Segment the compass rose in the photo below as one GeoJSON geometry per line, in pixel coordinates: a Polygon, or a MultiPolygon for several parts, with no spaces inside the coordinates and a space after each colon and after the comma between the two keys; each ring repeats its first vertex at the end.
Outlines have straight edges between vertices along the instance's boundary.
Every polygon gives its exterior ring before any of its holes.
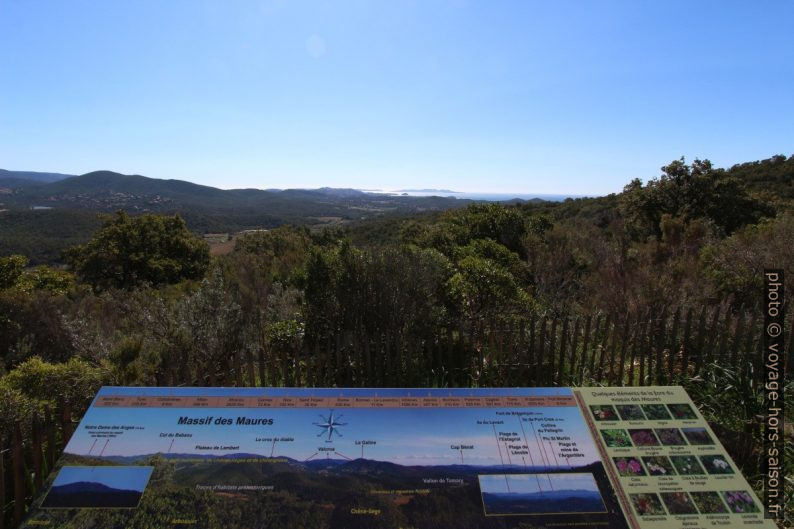
{"type": "Polygon", "coordinates": [[[343,415],[334,416],[334,410],[332,409],[327,417],[323,415],[319,415],[323,422],[316,422],[311,424],[323,429],[317,436],[318,438],[327,434],[326,442],[331,442],[332,435],[335,434],[340,437],[343,435],[338,431],[339,427],[348,424],[339,421],[343,415]]]}

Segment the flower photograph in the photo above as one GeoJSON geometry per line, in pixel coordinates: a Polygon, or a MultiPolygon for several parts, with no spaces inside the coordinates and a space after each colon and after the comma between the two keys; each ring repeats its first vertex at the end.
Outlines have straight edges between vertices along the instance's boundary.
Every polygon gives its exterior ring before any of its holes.
{"type": "Polygon", "coordinates": [[[616,407],[619,414],[622,420],[645,420],[645,416],[642,410],[639,405],[617,405],[616,407]]]}
{"type": "Polygon", "coordinates": [[[696,428],[681,428],[684,434],[691,445],[711,445],[716,444],[704,427],[698,427],[696,428]]]}
{"type": "Polygon", "coordinates": [[[642,409],[648,420],[670,420],[671,416],[666,407],[662,404],[647,404],[641,406],[642,409]]]}
{"type": "Polygon", "coordinates": [[[646,456],[641,458],[647,470],[650,476],[660,476],[675,475],[676,473],[668,457],[664,456],[646,456]]]}
{"type": "Polygon", "coordinates": [[[629,433],[633,443],[636,447],[654,446],[658,446],[659,442],[651,429],[629,429],[629,433]]]}
{"type": "Polygon", "coordinates": [[[614,421],[618,420],[618,416],[613,406],[611,405],[591,405],[590,408],[594,417],[598,421],[614,421]]]}
{"type": "Polygon", "coordinates": [[[696,456],[687,455],[685,456],[670,456],[670,459],[679,475],[693,475],[706,474],[699,462],[696,456]]]}
{"type": "Polygon", "coordinates": [[[689,492],[697,508],[701,514],[718,514],[727,513],[728,511],[718,493],[717,492],[709,491],[703,492],[689,492]]]}
{"type": "Polygon", "coordinates": [[[640,460],[634,457],[615,457],[613,460],[620,476],[644,476],[646,473],[640,460]]]}
{"type": "Polygon", "coordinates": [[[630,494],[632,503],[635,509],[640,516],[666,515],[666,513],[657,494],[651,493],[642,493],[640,494],[630,494]]]}
{"type": "Polygon", "coordinates": [[[759,512],[759,509],[748,492],[746,491],[724,491],[723,496],[731,512],[738,513],[755,513],[759,512]]]}
{"type": "Polygon", "coordinates": [[[697,419],[697,415],[693,409],[689,404],[684,403],[682,404],[668,404],[667,406],[672,415],[675,419],[684,420],[697,419]]]}
{"type": "Polygon", "coordinates": [[[707,456],[700,456],[700,459],[703,465],[709,474],[734,474],[734,470],[724,457],[720,455],[709,455],[707,456]]]}
{"type": "Polygon", "coordinates": [[[693,502],[687,492],[671,492],[669,493],[661,493],[661,496],[667,509],[670,514],[699,514],[693,502]]]}
{"type": "Polygon", "coordinates": [[[669,446],[678,446],[687,444],[680,432],[677,428],[666,428],[664,429],[656,429],[654,430],[662,445],[669,446]]]}
{"type": "Polygon", "coordinates": [[[601,430],[601,434],[605,442],[606,446],[615,448],[616,447],[628,447],[632,446],[631,440],[626,430],[618,429],[607,429],[601,430]]]}

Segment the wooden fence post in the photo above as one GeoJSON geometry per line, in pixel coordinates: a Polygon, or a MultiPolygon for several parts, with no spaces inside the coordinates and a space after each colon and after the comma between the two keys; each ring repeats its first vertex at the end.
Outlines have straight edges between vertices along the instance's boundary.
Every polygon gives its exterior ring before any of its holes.
{"type": "Polygon", "coordinates": [[[577,357],[577,347],[578,343],[580,322],[580,318],[577,316],[574,321],[574,324],[571,341],[571,358],[570,363],[568,381],[569,379],[572,386],[575,373],[577,357]]]}
{"type": "Polygon", "coordinates": [[[638,381],[640,386],[645,385],[646,381],[650,379],[648,375],[649,366],[648,364],[651,352],[652,351],[650,342],[653,334],[653,312],[649,307],[643,327],[643,340],[639,352],[640,357],[639,364],[639,377],[638,381]]]}
{"type": "Polygon", "coordinates": [[[14,525],[19,525],[25,513],[26,493],[23,447],[23,443],[19,424],[15,423],[13,429],[12,448],[12,469],[14,488],[14,513],[13,517],[14,525]]]}
{"type": "Polygon", "coordinates": [[[253,354],[250,347],[246,347],[246,366],[247,382],[249,387],[256,387],[256,379],[254,361],[253,354]]]}
{"type": "Polygon", "coordinates": [[[751,357],[751,352],[754,346],[756,333],[757,314],[753,312],[749,326],[747,330],[744,347],[743,353],[741,356],[740,361],[743,362],[742,368],[744,368],[744,364],[746,364],[751,357]]]}
{"type": "MultiPolygon", "coordinates": [[[[648,320],[650,316],[650,310],[648,310],[645,317],[637,321],[637,333],[631,347],[631,353],[628,377],[628,386],[635,386],[635,366],[638,350],[641,352],[644,345],[648,324],[648,320]]],[[[642,381],[642,372],[640,375],[640,386],[642,381]]]]}
{"type": "Polygon", "coordinates": [[[5,516],[6,496],[5,483],[6,485],[5,459],[5,454],[6,450],[5,445],[5,440],[3,436],[0,436],[0,529],[5,529],[5,516]]]}
{"type": "Polygon", "coordinates": [[[615,318],[614,330],[608,359],[608,369],[605,373],[606,379],[610,384],[614,383],[616,373],[615,366],[617,355],[618,347],[620,347],[623,353],[625,353],[625,343],[628,338],[629,322],[629,315],[626,313],[623,328],[623,332],[618,335],[618,325],[621,318],[615,318]],[[620,335],[621,344],[618,345],[617,340],[620,335]]]}
{"type": "Polygon", "coordinates": [[[529,325],[530,341],[529,346],[526,353],[526,363],[529,369],[529,373],[534,373],[533,365],[535,357],[535,353],[536,339],[535,331],[536,317],[534,313],[530,317],[529,325]]]}
{"type": "Polygon", "coordinates": [[[349,331],[344,334],[345,346],[345,361],[343,373],[345,374],[344,383],[346,387],[353,387],[354,373],[357,362],[357,351],[355,347],[355,342],[350,331],[349,331]]]}
{"type": "Polygon", "coordinates": [[[667,314],[668,308],[666,305],[662,311],[655,335],[654,341],[656,345],[655,351],[654,376],[650,378],[658,385],[662,380],[661,376],[663,372],[663,352],[665,348],[666,340],[665,342],[667,323],[667,314]]]}
{"type": "Polygon", "coordinates": [[[743,305],[739,310],[738,318],[736,323],[736,327],[731,344],[729,358],[729,362],[731,366],[736,366],[737,359],[738,359],[744,334],[746,330],[745,327],[745,318],[746,316],[743,305]]]}
{"type": "Polygon", "coordinates": [[[590,336],[592,320],[593,319],[592,314],[587,316],[583,338],[583,342],[581,352],[579,365],[574,367],[575,373],[578,372],[579,376],[573,380],[578,382],[581,386],[583,382],[584,376],[584,372],[587,366],[588,351],[588,347],[590,343],[590,336]]]}
{"type": "Polygon", "coordinates": [[[294,350],[295,352],[294,344],[290,344],[282,347],[281,354],[280,353],[281,366],[280,370],[282,374],[281,379],[281,385],[288,387],[294,387],[293,374],[293,369],[291,369],[291,362],[294,358],[294,350]]]}
{"type": "Polygon", "coordinates": [[[335,364],[333,382],[335,386],[340,386],[343,384],[340,384],[342,375],[340,372],[343,364],[342,355],[343,352],[341,330],[336,333],[335,340],[335,364]]]}
{"type": "Polygon", "coordinates": [[[233,355],[233,359],[235,374],[235,382],[237,387],[243,387],[242,368],[239,349],[235,348],[233,355]]]}
{"type": "Polygon", "coordinates": [[[719,306],[715,308],[708,334],[708,344],[706,347],[706,356],[704,360],[704,365],[711,363],[714,357],[714,354],[717,349],[716,335],[720,314],[721,308],[719,306]]]}
{"type": "Polygon", "coordinates": [[[727,345],[728,335],[731,333],[733,317],[729,308],[727,306],[722,324],[722,328],[719,339],[718,354],[718,361],[721,365],[725,363],[727,350],[727,345]]]}
{"type": "Polygon", "coordinates": [[[33,465],[35,490],[39,490],[42,486],[43,481],[42,476],[43,469],[42,460],[42,437],[40,420],[37,413],[34,413],[31,426],[32,428],[32,440],[31,444],[32,454],[31,460],[33,465]]]}
{"type": "Polygon", "coordinates": [[[556,341],[556,334],[558,322],[558,318],[553,318],[552,322],[551,331],[549,335],[549,341],[548,354],[549,358],[547,370],[543,379],[546,386],[550,386],[553,384],[554,376],[554,360],[556,349],[555,345],[556,341]]]}
{"type": "Polygon", "coordinates": [[[56,445],[55,425],[53,420],[51,411],[49,406],[45,406],[44,414],[45,426],[45,432],[47,444],[46,454],[47,466],[50,471],[54,468],[55,461],[56,445]]]}
{"type": "Polygon", "coordinates": [[[68,401],[63,401],[61,408],[61,425],[63,448],[65,449],[66,446],[73,433],[73,428],[71,407],[68,401]]]}
{"type": "Polygon", "coordinates": [[[595,359],[597,352],[599,331],[600,329],[602,319],[602,315],[599,314],[596,320],[593,335],[593,340],[592,351],[590,355],[589,368],[588,375],[592,380],[594,376],[595,366],[595,359]]]}
{"type": "Polygon", "coordinates": [[[596,381],[600,383],[603,377],[604,371],[605,356],[608,354],[606,349],[609,349],[610,341],[609,339],[611,335],[611,342],[613,349],[616,341],[615,335],[617,331],[617,321],[612,318],[611,315],[607,315],[602,339],[600,352],[599,356],[598,367],[596,371],[596,381]]]}
{"type": "Polygon", "coordinates": [[[681,371],[686,376],[689,372],[689,355],[691,344],[690,336],[693,311],[692,306],[687,310],[685,322],[684,333],[682,339],[683,349],[683,353],[681,357],[681,371]]]}
{"type": "Polygon", "coordinates": [[[205,374],[207,378],[201,376],[200,383],[201,385],[206,387],[207,383],[213,387],[218,386],[217,381],[216,374],[217,368],[215,360],[209,360],[204,364],[205,374]]]}
{"type": "Polygon", "coordinates": [[[305,378],[305,362],[303,362],[305,349],[303,339],[301,339],[299,344],[296,347],[293,360],[294,372],[294,382],[296,387],[306,387],[305,378]]]}
{"type": "MultiPolygon", "coordinates": [[[[631,316],[627,314],[620,348],[620,354],[616,376],[610,377],[612,384],[616,380],[620,387],[624,385],[623,379],[624,381],[625,360],[627,349],[632,336],[637,333],[633,330],[631,324],[631,316]]],[[[612,365],[614,366],[614,361],[612,365]]]]}
{"type": "Polygon", "coordinates": [[[704,305],[701,310],[698,322],[698,332],[696,340],[696,354],[694,372],[695,377],[699,374],[704,362],[704,339],[706,323],[706,306],[704,305]]]}
{"type": "Polygon", "coordinates": [[[192,386],[194,379],[192,371],[190,366],[189,355],[184,351],[182,351],[182,360],[180,368],[181,383],[187,386],[192,386]]]}
{"type": "Polygon", "coordinates": [[[556,386],[561,386],[563,382],[563,373],[565,365],[565,352],[568,335],[569,317],[564,316],[560,339],[560,347],[559,358],[557,364],[556,386]]]}
{"type": "Polygon", "coordinates": [[[675,312],[673,322],[673,324],[669,338],[667,342],[668,356],[668,365],[666,383],[672,381],[675,375],[675,359],[677,358],[680,347],[680,343],[678,339],[678,330],[680,321],[681,311],[680,307],[678,307],[675,312]]]}
{"type": "Polygon", "coordinates": [[[539,381],[543,379],[538,375],[542,375],[543,363],[545,344],[547,316],[545,314],[541,319],[540,324],[538,344],[538,349],[536,357],[536,367],[533,376],[533,385],[537,385],[539,381]]]}
{"type": "Polygon", "coordinates": [[[259,378],[258,385],[261,387],[267,386],[267,374],[265,366],[266,365],[264,340],[260,339],[258,350],[258,372],[259,378]]]}
{"type": "Polygon", "coordinates": [[[236,349],[230,353],[226,352],[223,356],[223,359],[221,367],[222,371],[221,375],[219,379],[225,387],[232,387],[234,383],[233,377],[234,373],[233,365],[234,357],[236,354],[236,349]]]}

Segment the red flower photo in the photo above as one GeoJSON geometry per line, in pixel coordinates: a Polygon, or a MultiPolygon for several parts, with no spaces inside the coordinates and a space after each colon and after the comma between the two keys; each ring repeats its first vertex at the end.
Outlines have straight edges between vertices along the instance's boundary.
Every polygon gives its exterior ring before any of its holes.
{"type": "Polygon", "coordinates": [[[638,447],[653,446],[659,446],[659,441],[651,429],[629,429],[628,431],[634,445],[638,447]]]}

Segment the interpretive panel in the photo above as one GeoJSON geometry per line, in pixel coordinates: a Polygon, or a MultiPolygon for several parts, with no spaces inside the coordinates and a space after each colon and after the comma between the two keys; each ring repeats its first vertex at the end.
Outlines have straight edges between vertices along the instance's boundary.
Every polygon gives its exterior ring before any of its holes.
{"type": "Polygon", "coordinates": [[[777,526],[770,520],[764,520],[761,504],[683,388],[678,387],[600,388],[576,388],[575,393],[602,454],[608,472],[615,485],[631,526],[643,529],[686,529],[761,527],[773,529],[777,526]]]}
{"type": "Polygon", "coordinates": [[[22,527],[117,528],[417,528],[528,528],[591,527],[609,529],[748,527],[775,527],[762,517],[759,501],[681,387],[609,388],[418,389],[157,388],[102,387],[75,432],[22,527]]]}
{"type": "Polygon", "coordinates": [[[26,526],[127,528],[146,527],[399,528],[436,529],[445,528],[577,527],[628,528],[600,455],[570,388],[528,389],[363,390],[352,389],[106,388],[101,390],[78,427],[26,526]]]}

